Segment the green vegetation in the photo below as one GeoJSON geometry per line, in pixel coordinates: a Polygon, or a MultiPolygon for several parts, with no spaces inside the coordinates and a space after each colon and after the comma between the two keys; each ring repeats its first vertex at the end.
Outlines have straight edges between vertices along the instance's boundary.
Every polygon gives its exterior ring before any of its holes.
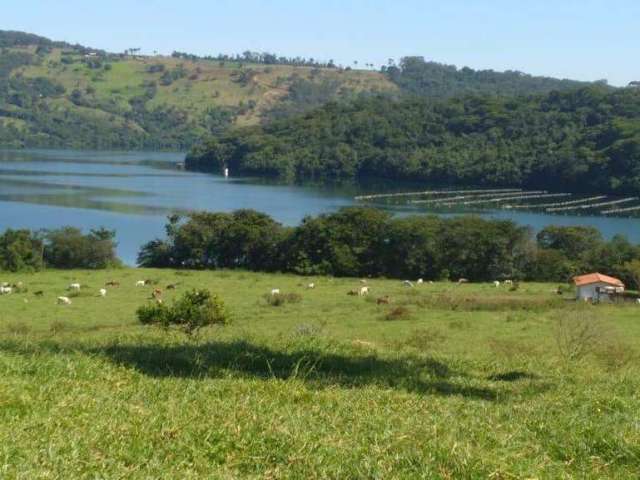
{"type": "Polygon", "coordinates": [[[635,478],[640,464],[640,433],[636,424],[640,390],[638,306],[582,306],[557,297],[554,285],[522,283],[516,292],[486,284],[457,285],[445,282],[406,288],[398,281],[372,279],[369,298],[345,295],[361,283],[356,279],[314,278],[315,289],[306,289],[307,280],[294,276],[232,271],[212,272],[122,269],[115,271],[49,271],[32,274],[3,274],[1,281],[24,282],[30,293],[0,296],[0,463],[3,478],[69,478],[88,477],[167,478],[512,478],[635,478]],[[178,289],[164,291],[165,303],[192,289],[205,289],[220,295],[235,320],[231,325],[204,328],[196,338],[139,324],[134,311],[147,301],[153,286],[135,288],[136,280],[150,278],[161,288],[178,282],[178,289]],[[274,308],[261,298],[275,288],[301,296],[301,300],[274,308]],[[72,305],[54,305],[71,281],[81,283],[90,294],[72,298],[72,305]],[[96,293],[108,280],[121,282],[102,299],[96,293]],[[388,295],[391,303],[377,306],[375,299],[388,295]],[[402,306],[408,314],[389,314],[402,306]]]}
{"type": "MultiPolygon", "coordinates": [[[[425,61],[423,57],[403,57],[397,67],[394,62],[382,68],[382,72],[405,92],[420,96],[435,98],[443,98],[473,94],[477,95],[510,96],[548,93],[555,90],[561,91],[587,86],[588,82],[582,82],[535,76],[516,71],[497,72],[490,70],[476,70],[466,67],[459,69],[455,66],[425,61]]],[[[607,81],[600,81],[601,85],[605,86],[607,81]]]]}
{"type": "Polygon", "coordinates": [[[599,87],[589,87],[563,93],[555,92],[541,96],[507,98],[470,96],[441,102],[417,98],[396,101],[387,97],[363,98],[351,103],[331,103],[311,113],[262,126],[235,130],[221,137],[212,138],[195,147],[187,157],[187,168],[216,171],[225,165],[237,174],[275,175],[292,179],[325,179],[367,177],[420,180],[429,182],[552,189],[560,191],[640,194],[640,90],[633,88],[612,91],[599,87]]]}
{"type": "Polygon", "coordinates": [[[415,216],[396,218],[380,210],[361,208],[345,208],[335,213],[305,218],[299,226],[291,228],[280,225],[267,215],[249,210],[241,210],[231,213],[194,213],[183,219],[173,215],[169,220],[166,239],[155,239],[142,247],[138,259],[140,265],[147,267],[212,269],[245,269],[257,271],[278,271],[309,275],[384,277],[407,279],[455,279],[464,278],[475,280],[517,279],[567,282],[575,275],[591,271],[597,271],[617,276],[631,286],[637,283],[637,262],[640,258],[640,246],[633,245],[623,237],[616,237],[610,241],[604,241],[599,231],[592,227],[546,227],[533,239],[530,230],[510,221],[488,220],[470,216],[445,219],[434,216],[415,216]]]}
{"type": "Polygon", "coordinates": [[[0,144],[7,146],[36,146],[82,148],[165,149],[187,149],[205,135],[219,134],[231,126],[256,124],[279,116],[308,110],[329,99],[352,98],[362,92],[392,92],[398,88],[379,72],[347,71],[312,62],[281,59],[272,64],[265,63],[260,55],[227,56],[203,58],[176,53],[171,57],[147,57],[130,50],[122,54],[116,54],[21,33],[0,31],[0,144]]]}
{"type": "Polygon", "coordinates": [[[116,255],[115,231],[111,231],[103,228],[92,230],[87,234],[83,234],[80,229],[72,227],[63,227],[59,229],[32,232],[26,229],[18,230],[8,229],[0,235],[0,271],[7,271],[18,272],[39,270],[44,267],[66,269],[74,268],[97,269],[116,267],[122,264],[116,255]]]}
{"type": "Polygon", "coordinates": [[[515,72],[475,71],[427,62],[418,57],[403,58],[398,67],[391,65],[380,72],[337,67],[333,61],[321,62],[315,59],[289,58],[266,52],[245,52],[239,55],[223,55],[200,57],[177,51],[170,57],[140,55],[136,48],[118,54],[52,40],[21,32],[0,31],[0,145],[40,147],[150,149],[188,149],[204,137],[220,135],[232,127],[252,126],[306,113],[331,101],[347,102],[374,94],[396,97],[408,94],[432,98],[469,94],[494,95],[532,94],[568,89],[583,85],[579,82],[530,76],[515,72]]]}
{"type": "Polygon", "coordinates": [[[160,294],[156,293],[157,297],[155,304],[140,306],[136,312],[139,321],[146,325],[159,325],[166,329],[172,326],[179,326],[188,336],[197,333],[201,328],[218,324],[227,324],[230,320],[229,316],[225,309],[223,301],[206,289],[194,290],[187,292],[172,305],[168,307],[160,298],[160,294]]]}

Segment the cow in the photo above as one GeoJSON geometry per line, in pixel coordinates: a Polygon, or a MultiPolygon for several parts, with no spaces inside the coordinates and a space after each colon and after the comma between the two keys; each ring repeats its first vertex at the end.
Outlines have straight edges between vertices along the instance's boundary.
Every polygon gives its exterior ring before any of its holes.
{"type": "Polygon", "coordinates": [[[13,290],[12,291],[12,287],[6,286],[0,286],[0,295],[7,294],[11,294],[13,290]]]}
{"type": "Polygon", "coordinates": [[[347,291],[347,295],[354,296],[360,295],[359,294],[359,290],[357,289],[351,289],[348,293],[347,291]]]}
{"type": "Polygon", "coordinates": [[[465,278],[460,278],[457,283],[460,285],[460,284],[464,284],[469,283],[469,280],[465,278]]]}
{"type": "Polygon", "coordinates": [[[280,295],[280,289],[275,288],[271,290],[271,296],[275,296],[280,295]]]}
{"type": "Polygon", "coordinates": [[[71,283],[68,288],[69,290],[73,290],[78,291],[82,288],[81,287],[80,283],[71,283]]]}
{"type": "Polygon", "coordinates": [[[315,287],[315,283],[309,283],[307,287],[309,289],[314,289],[315,287]]]}
{"type": "Polygon", "coordinates": [[[57,297],[57,304],[62,305],[69,305],[72,303],[70,299],[68,297],[64,296],[59,296],[61,297],[57,297]]]}
{"type": "Polygon", "coordinates": [[[44,291],[42,290],[38,290],[38,291],[33,292],[34,296],[40,297],[44,295],[44,291]]]}
{"type": "Polygon", "coordinates": [[[496,288],[500,287],[500,282],[496,280],[496,281],[493,282],[493,283],[496,288]]]}
{"type": "Polygon", "coordinates": [[[151,295],[151,299],[157,299],[161,298],[162,294],[162,290],[157,288],[155,288],[152,293],[151,295]]]}
{"type": "Polygon", "coordinates": [[[102,297],[106,297],[107,293],[107,290],[105,288],[101,288],[99,291],[99,295],[102,297]]]}
{"type": "Polygon", "coordinates": [[[135,287],[141,287],[145,286],[145,281],[143,280],[138,280],[135,285],[137,286],[135,287]]]}
{"type": "Polygon", "coordinates": [[[175,289],[177,288],[177,284],[169,284],[166,286],[166,290],[170,290],[175,289]]]}
{"type": "Polygon", "coordinates": [[[417,279],[416,283],[419,285],[424,283],[424,280],[422,278],[418,278],[420,279],[417,279]]]}
{"type": "Polygon", "coordinates": [[[513,285],[513,281],[508,279],[509,280],[505,280],[504,283],[506,285],[513,285]]]}
{"type": "Polygon", "coordinates": [[[367,286],[361,286],[358,292],[359,297],[360,296],[365,296],[369,294],[369,287],[367,286]]]}
{"type": "Polygon", "coordinates": [[[378,305],[385,304],[389,304],[390,302],[390,297],[387,295],[383,296],[385,297],[381,297],[377,298],[376,303],[378,305]]]}
{"type": "Polygon", "coordinates": [[[120,283],[116,281],[109,281],[105,283],[105,286],[118,287],[120,286],[120,283]]]}
{"type": "Polygon", "coordinates": [[[411,281],[407,280],[404,280],[403,283],[403,285],[409,287],[413,287],[414,285],[411,281]]]}

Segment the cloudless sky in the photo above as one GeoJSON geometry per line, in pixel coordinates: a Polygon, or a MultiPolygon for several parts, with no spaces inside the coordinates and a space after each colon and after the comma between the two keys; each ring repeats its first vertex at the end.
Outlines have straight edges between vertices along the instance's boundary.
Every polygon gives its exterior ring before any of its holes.
{"type": "Polygon", "coordinates": [[[155,51],[168,54],[175,50],[198,54],[237,53],[247,50],[268,51],[287,56],[304,56],[345,65],[373,63],[378,67],[393,58],[410,55],[421,55],[430,60],[479,69],[518,70],[533,74],[584,80],[608,79],[611,84],[624,85],[633,80],[640,80],[640,0],[292,0],[0,0],[0,29],[20,30],[115,52],[137,46],[147,53],[155,51]]]}

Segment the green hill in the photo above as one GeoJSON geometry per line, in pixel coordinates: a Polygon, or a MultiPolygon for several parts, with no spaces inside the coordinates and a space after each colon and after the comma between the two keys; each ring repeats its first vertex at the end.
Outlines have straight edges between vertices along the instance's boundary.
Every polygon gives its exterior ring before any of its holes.
{"type": "Polygon", "coordinates": [[[303,111],[332,99],[354,96],[361,92],[393,92],[398,88],[379,72],[278,64],[272,65],[198,58],[191,56],[141,56],[133,54],[116,54],[50,40],[21,32],[0,32],[0,144],[20,146],[59,146],[105,148],[165,148],[182,149],[191,145],[203,134],[220,132],[231,125],[253,125],[274,116],[303,111]]]}
{"type": "Polygon", "coordinates": [[[116,54],[20,32],[0,31],[0,145],[90,148],[122,148],[187,149],[204,136],[222,133],[230,127],[256,125],[306,112],[333,100],[352,100],[364,94],[417,95],[428,97],[444,97],[467,93],[511,95],[522,93],[536,93],[575,87],[579,82],[530,76],[515,72],[478,71],[427,62],[418,57],[404,58],[398,66],[386,67],[379,72],[336,67],[331,61],[323,65],[312,60],[286,58],[266,53],[245,52],[241,55],[200,58],[193,55],[175,52],[171,57],[138,55],[136,51],[116,54]]]}
{"type": "Polygon", "coordinates": [[[260,127],[239,129],[197,145],[187,158],[187,168],[217,171],[225,165],[237,174],[272,175],[300,179],[323,179],[373,177],[470,184],[634,194],[640,193],[640,89],[630,88],[611,91],[598,87],[588,87],[567,92],[554,92],[540,96],[512,97],[470,96],[440,101],[414,97],[397,101],[386,97],[365,98],[352,103],[331,103],[313,112],[260,127]]]}

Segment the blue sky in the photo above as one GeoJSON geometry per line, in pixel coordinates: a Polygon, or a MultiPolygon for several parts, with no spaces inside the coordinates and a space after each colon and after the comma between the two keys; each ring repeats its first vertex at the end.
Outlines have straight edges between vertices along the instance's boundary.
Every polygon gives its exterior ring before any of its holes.
{"type": "Polygon", "coordinates": [[[144,52],[170,53],[177,50],[201,54],[234,53],[246,50],[272,51],[289,56],[304,56],[349,65],[354,61],[379,65],[406,55],[421,55],[428,59],[456,65],[499,70],[514,69],[534,74],[586,80],[607,79],[614,85],[625,85],[632,80],[640,80],[640,0],[466,0],[431,1],[427,0],[317,0],[126,0],[1,0],[0,28],[27,31],[58,39],[113,51],[139,46],[144,52]]]}

